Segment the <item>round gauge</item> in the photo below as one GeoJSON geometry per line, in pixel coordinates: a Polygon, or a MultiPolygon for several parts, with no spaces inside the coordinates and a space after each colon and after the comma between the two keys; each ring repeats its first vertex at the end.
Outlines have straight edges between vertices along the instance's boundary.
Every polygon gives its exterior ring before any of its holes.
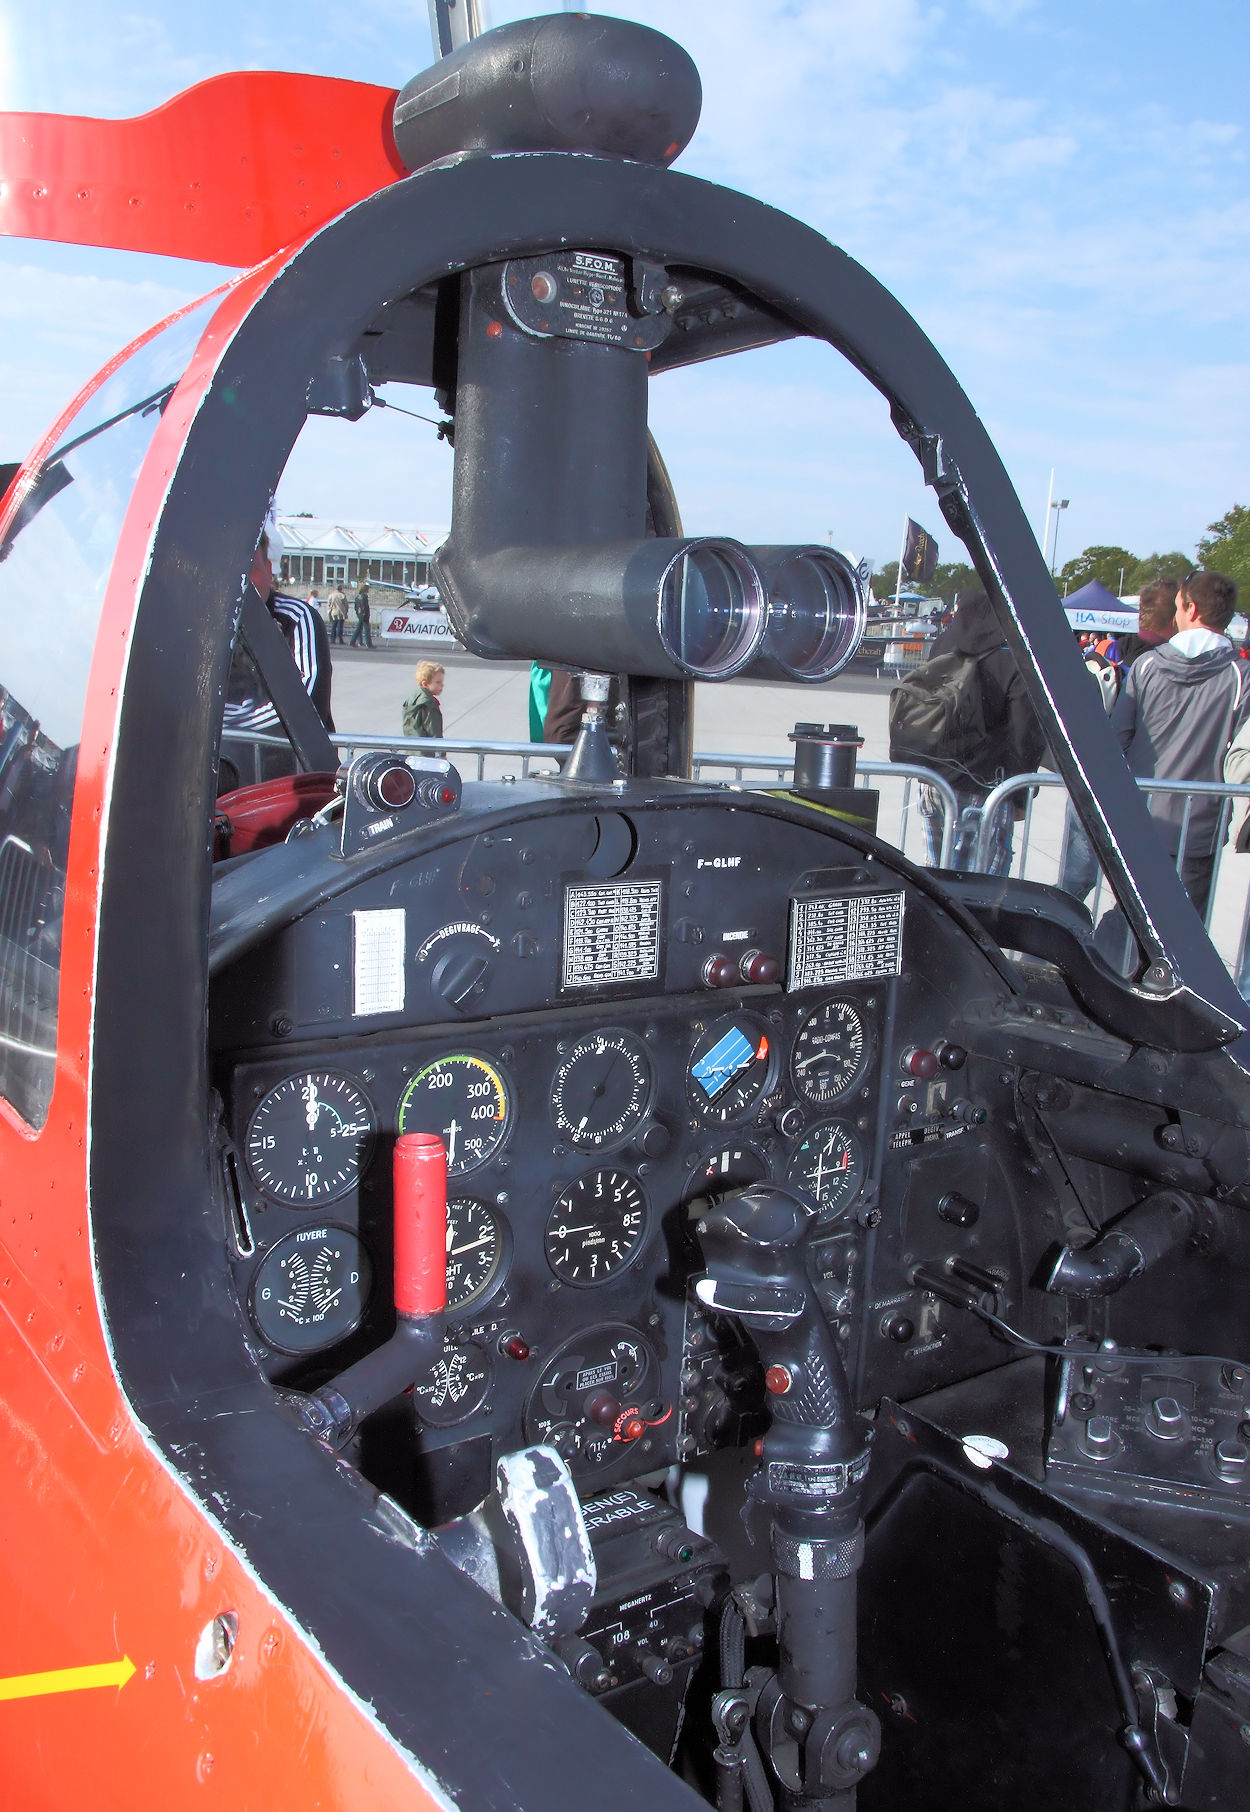
{"type": "Polygon", "coordinates": [[[767,1179],[770,1174],[768,1164],[762,1153],[752,1143],[727,1143],[701,1160],[691,1173],[685,1191],[685,1199],[717,1199],[733,1191],[767,1179]]]}
{"type": "Polygon", "coordinates": [[[407,1084],[398,1106],[397,1119],[399,1135],[415,1132],[439,1133],[447,1147],[449,1176],[461,1175],[482,1165],[499,1150],[510,1126],[511,1104],[507,1085],[500,1071],[479,1055],[456,1053],[437,1058],[420,1069],[407,1084]]]}
{"type": "Polygon", "coordinates": [[[552,1270],[560,1280],[582,1287],[600,1284],[627,1266],[640,1247],[646,1228],[646,1198],[639,1182],[628,1173],[613,1169],[596,1169],[577,1178],[558,1198],[548,1218],[543,1247],[552,1270]]]}
{"type": "Polygon", "coordinates": [[[445,1338],[441,1358],[413,1385],[413,1399],[416,1412],[422,1422],[436,1428],[451,1426],[466,1419],[480,1407],[488,1392],[492,1371],[489,1359],[479,1346],[472,1344],[459,1345],[445,1338]]]}
{"type": "Polygon", "coordinates": [[[863,1075],[870,1053],[869,1038],[860,1012],[847,1000],[832,1000],[817,1008],[802,1024],[795,1040],[791,1066],[796,1088],[808,1101],[819,1104],[831,1103],[851,1090],[863,1075]]]}
{"type": "Polygon", "coordinates": [[[246,1157],[257,1187],[275,1200],[293,1207],[317,1207],[343,1194],[356,1183],[365,1164],[375,1128],[373,1111],[361,1087],[344,1074],[325,1071],[301,1073],[282,1080],[264,1096],[253,1113],[246,1135],[246,1157]]]}
{"type": "Polygon", "coordinates": [[[555,1073],[551,1094],[551,1112],[558,1133],[579,1151],[606,1151],[623,1144],[646,1113],[652,1093],[652,1072],[646,1049],[638,1036],[620,1029],[605,1029],[582,1037],[566,1052],[555,1073]]]}
{"type": "Polygon", "coordinates": [[[848,1126],[836,1120],[812,1126],[794,1153],[788,1169],[788,1181],[814,1199],[820,1216],[837,1215],[845,1210],[857,1195],[864,1181],[865,1165],[862,1147],[856,1133],[848,1126]]]}
{"type": "Polygon", "coordinates": [[[772,1035],[762,1021],[743,1012],[719,1019],[702,1035],[690,1056],[687,1075],[688,1097],[702,1119],[724,1123],[747,1115],[772,1084],[778,1066],[772,1035]]]}
{"type": "Polygon", "coordinates": [[[269,1346],[287,1354],[305,1354],[333,1345],[351,1333],[363,1318],[372,1285],[372,1265],[357,1235],[339,1227],[322,1227],[289,1234],[269,1249],[255,1271],[251,1293],[251,1314],[258,1331],[269,1346]]]}
{"type": "Polygon", "coordinates": [[[468,1307],[482,1298],[498,1279],[503,1255],[503,1233],[500,1220],[491,1208],[472,1198],[455,1198],[447,1201],[446,1281],[447,1289],[447,1312],[453,1313],[468,1307]]]}

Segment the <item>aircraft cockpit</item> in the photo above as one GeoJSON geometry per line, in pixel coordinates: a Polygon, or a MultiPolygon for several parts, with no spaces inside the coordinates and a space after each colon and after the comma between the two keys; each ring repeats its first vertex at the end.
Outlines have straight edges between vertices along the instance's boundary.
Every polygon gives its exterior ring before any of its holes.
{"type": "MultiPolygon", "coordinates": [[[[1087,684],[1037,545],[975,411],[914,321],[855,261],[774,209],[667,169],[698,120],[698,75],[676,44],[638,26],[568,15],[494,31],[413,81],[397,99],[394,142],[408,174],[151,334],[54,430],[0,515],[0,595],[53,559],[74,569],[64,648],[15,637],[0,672],[0,906],[4,907],[0,1092],[36,1166],[68,1089],[83,1087],[89,1241],[108,1356],[148,1454],[377,1744],[381,1805],[958,1808],[1236,1805],[1250,1711],[1250,1366],[1241,1291],[1250,1271],[1246,1010],[1183,894],[1087,684]],[[800,336],[828,345],[875,385],[984,583],[1127,930],[1119,967],[1099,953],[1088,913],[1050,886],[920,866],[885,838],[836,689],[865,627],[864,575],[834,549],[686,535],[647,410],[667,371],[800,336]],[[478,656],[571,665],[585,675],[583,728],[561,772],[478,781],[446,754],[334,742],[243,577],[286,459],[310,414],[358,422],[383,384],[438,403],[454,446],[453,522],[435,576],[458,641],[478,656]],[[743,674],[812,684],[790,783],[714,785],[689,778],[693,691],[743,674]],[[258,836],[233,844],[218,797],[223,701],[239,644],[273,697],[291,780],[258,836]],[[608,741],[606,676],[622,676],[625,713],[608,741]]],[[[264,1653],[234,1599],[194,1690],[265,1703],[264,1653]]]]}

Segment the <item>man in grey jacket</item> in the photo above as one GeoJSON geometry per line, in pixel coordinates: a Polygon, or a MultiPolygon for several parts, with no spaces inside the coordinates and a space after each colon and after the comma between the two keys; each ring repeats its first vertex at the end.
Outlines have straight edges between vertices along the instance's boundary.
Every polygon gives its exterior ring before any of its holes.
{"type": "MultiPolygon", "coordinates": [[[[1176,605],[1177,633],[1168,641],[1140,655],[1130,669],[1110,720],[1134,774],[1144,777],[1207,782],[1220,781],[1225,753],[1245,718],[1250,701],[1231,642],[1224,633],[1235,612],[1236,584],[1217,573],[1195,572],[1180,585],[1176,605]]],[[[1198,912],[1205,912],[1211,886],[1221,802],[1216,798],[1193,795],[1186,827],[1186,794],[1163,792],[1150,795],[1150,807],[1171,860],[1179,858],[1180,876],[1198,912]]]]}

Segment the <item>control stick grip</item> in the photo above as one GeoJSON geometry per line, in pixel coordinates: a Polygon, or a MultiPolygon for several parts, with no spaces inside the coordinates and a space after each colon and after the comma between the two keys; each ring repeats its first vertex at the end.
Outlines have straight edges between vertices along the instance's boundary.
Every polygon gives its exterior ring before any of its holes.
{"type": "Polygon", "coordinates": [[[400,1317],[423,1317],[443,1312],[446,1305],[447,1191],[447,1152],[438,1134],[413,1133],[400,1136],[395,1143],[393,1165],[394,1233],[394,1303],[400,1317]]]}
{"type": "Polygon", "coordinates": [[[338,1450],[345,1446],[366,1416],[403,1394],[431,1372],[442,1350],[446,1299],[447,1157],[438,1135],[412,1134],[399,1137],[394,1152],[394,1297],[397,1325],[391,1337],[312,1394],[287,1393],[305,1429],[338,1450]]]}

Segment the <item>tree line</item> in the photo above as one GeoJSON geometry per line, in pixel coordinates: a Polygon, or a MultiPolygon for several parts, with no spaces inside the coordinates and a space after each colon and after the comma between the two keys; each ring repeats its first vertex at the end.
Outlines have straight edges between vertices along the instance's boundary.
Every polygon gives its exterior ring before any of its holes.
{"type": "MultiPolygon", "coordinates": [[[[1089,546],[1064,565],[1055,578],[1060,593],[1069,593],[1096,579],[1116,595],[1135,596],[1149,581],[1161,577],[1182,581],[1196,566],[1220,572],[1237,581],[1243,605],[1250,604],[1250,507],[1235,503],[1226,513],[1211,524],[1192,555],[1176,551],[1139,556],[1117,545],[1089,546]]],[[[922,586],[905,581],[906,589],[953,603],[956,598],[981,585],[972,567],[966,561],[938,564],[931,582],[922,586]]],[[[873,591],[881,599],[893,596],[898,574],[898,561],[892,561],[873,576],[873,591]]]]}

